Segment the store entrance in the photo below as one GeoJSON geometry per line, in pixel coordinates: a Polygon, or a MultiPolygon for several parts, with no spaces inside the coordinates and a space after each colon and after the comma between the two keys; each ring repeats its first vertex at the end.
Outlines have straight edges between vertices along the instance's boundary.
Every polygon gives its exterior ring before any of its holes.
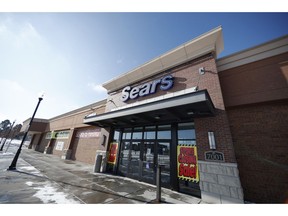
{"type": "MultiPolygon", "coordinates": [[[[197,149],[194,122],[184,122],[165,125],[143,126],[142,127],[126,128],[114,130],[113,143],[112,141],[113,146],[118,146],[117,161],[113,162],[110,168],[114,173],[134,179],[152,184],[156,184],[157,165],[162,165],[161,178],[162,186],[170,189],[200,197],[201,196],[199,182],[197,149]]],[[[114,161],[112,156],[111,162],[114,161]]]]}
{"type": "Polygon", "coordinates": [[[125,129],[123,133],[120,147],[118,169],[118,174],[149,183],[154,184],[156,183],[156,172],[158,163],[165,166],[162,170],[161,177],[163,186],[170,187],[170,165],[171,131],[171,127],[169,124],[164,126],[153,126],[141,128],[125,129]]]}

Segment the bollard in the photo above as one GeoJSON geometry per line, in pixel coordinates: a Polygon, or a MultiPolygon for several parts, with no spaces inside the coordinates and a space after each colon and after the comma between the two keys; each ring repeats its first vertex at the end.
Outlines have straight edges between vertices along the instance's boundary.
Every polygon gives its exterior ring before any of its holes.
{"type": "Polygon", "coordinates": [[[161,201],[161,170],[163,166],[164,168],[164,165],[158,165],[157,168],[156,184],[157,185],[156,196],[156,202],[160,203],[161,201]]]}

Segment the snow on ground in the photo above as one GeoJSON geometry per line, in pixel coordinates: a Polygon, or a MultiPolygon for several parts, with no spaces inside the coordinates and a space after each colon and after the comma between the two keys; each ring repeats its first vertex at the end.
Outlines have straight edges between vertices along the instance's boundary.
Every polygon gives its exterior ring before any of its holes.
{"type": "Polygon", "coordinates": [[[76,200],[73,198],[72,198],[67,197],[72,195],[66,194],[63,192],[59,192],[57,187],[51,183],[47,181],[42,185],[40,185],[37,183],[36,182],[36,187],[33,187],[35,183],[29,181],[25,183],[27,185],[37,190],[37,191],[33,196],[38,198],[42,200],[45,204],[51,203],[60,204],[80,204],[81,202],[76,200]]]}

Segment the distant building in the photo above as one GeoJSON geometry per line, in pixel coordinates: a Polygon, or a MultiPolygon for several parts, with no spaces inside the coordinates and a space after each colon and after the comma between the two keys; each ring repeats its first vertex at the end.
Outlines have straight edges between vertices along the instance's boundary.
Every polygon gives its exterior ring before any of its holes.
{"type": "Polygon", "coordinates": [[[34,135],[31,141],[31,148],[44,153],[57,155],[62,158],[94,164],[99,155],[103,156],[101,172],[111,173],[154,184],[157,165],[163,165],[162,176],[163,186],[179,192],[197,196],[210,203],[244,203],[244,201],[260,203],[288,203],[288,149],[287,145],[288,131],[288,35],[220,59],[216,58],[223,49],[222,27],[218,27],[114,79],[103,84],[109,93],[106,99],[45,121],[35,121],[31,130],[34,135]]]}

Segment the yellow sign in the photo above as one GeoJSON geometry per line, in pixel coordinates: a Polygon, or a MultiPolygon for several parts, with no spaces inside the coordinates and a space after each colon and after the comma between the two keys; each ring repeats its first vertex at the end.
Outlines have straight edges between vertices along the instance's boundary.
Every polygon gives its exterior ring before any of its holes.
{"type": "Polygon", "coordinates": [[[198,166],[197,159],[197,150],[196,146],[182,146],[178,145],[177,148],[177,168],[178,178],[184,180],[199,182],[198,166]]]}

